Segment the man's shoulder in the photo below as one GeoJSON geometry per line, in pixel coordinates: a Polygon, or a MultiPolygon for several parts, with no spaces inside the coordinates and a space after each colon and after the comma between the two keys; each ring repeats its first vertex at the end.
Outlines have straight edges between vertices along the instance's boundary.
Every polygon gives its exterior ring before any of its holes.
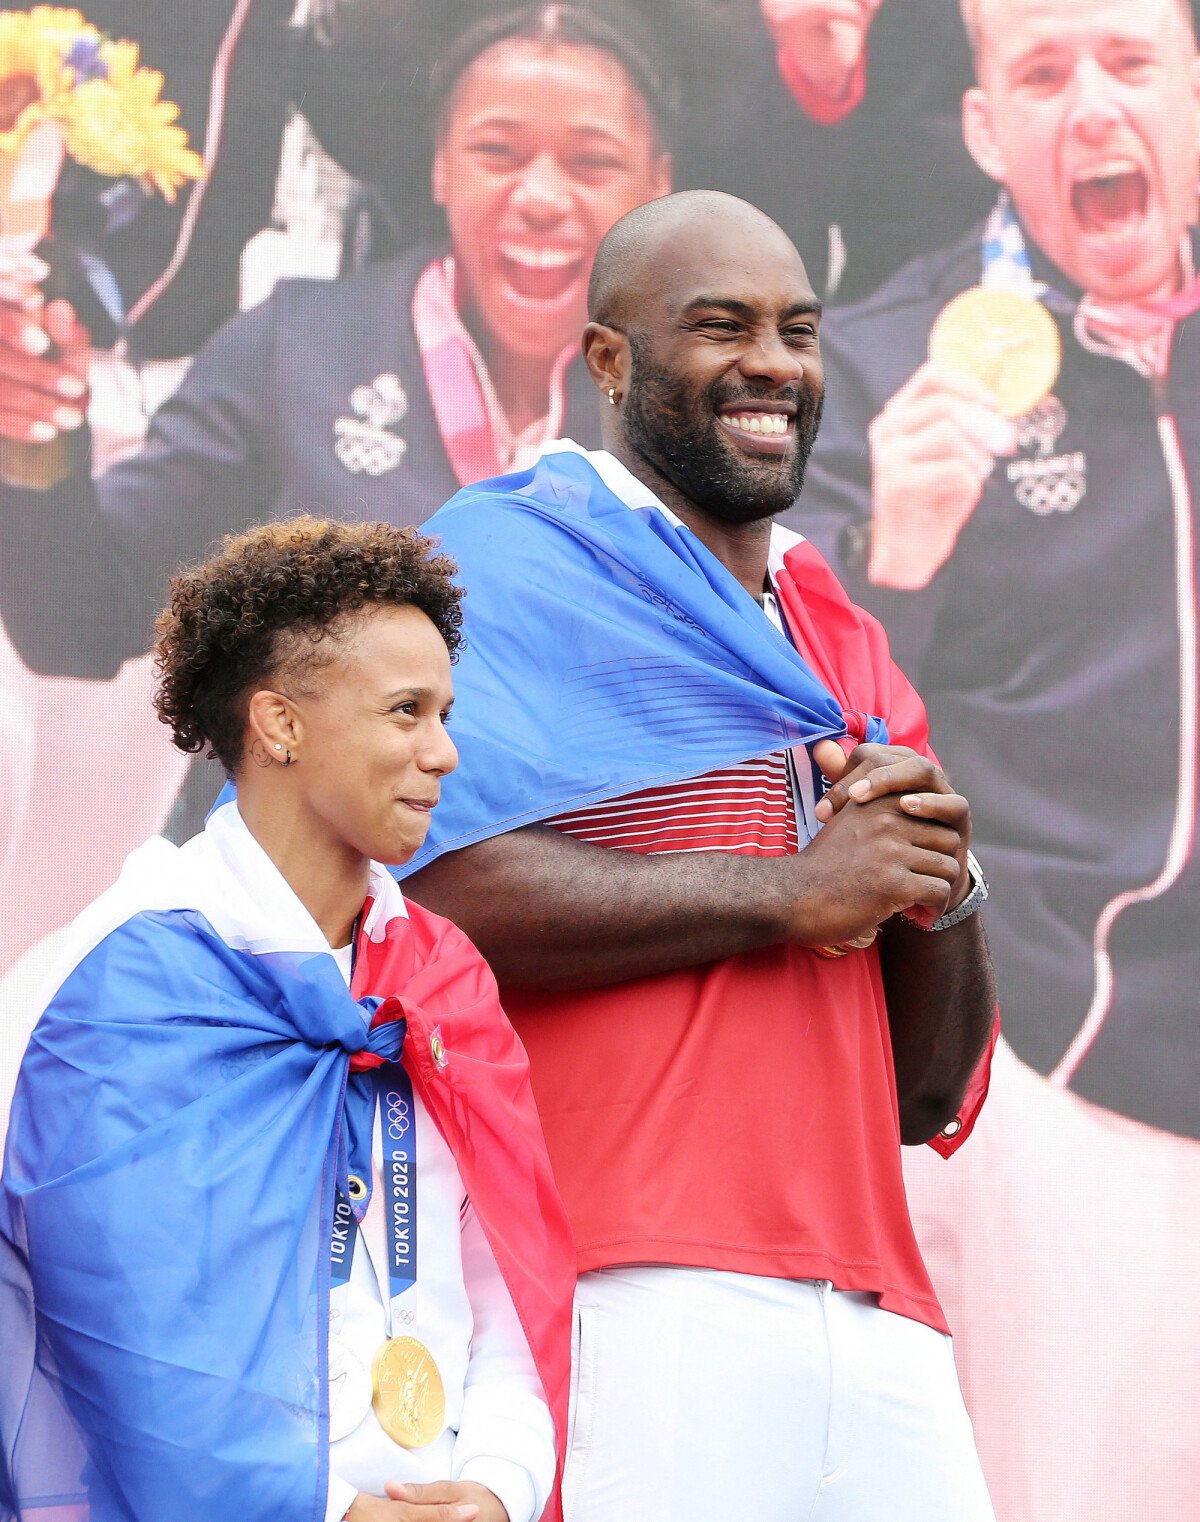
{"type": "Polygon", "coordinates": [[[822,331],[822,341],[842,350],[861,353],[864,364],[872,361],[871,349],[863,347],[889,331],[920,335],[923,342],[935,316],[951,298],[979,282],[981,272],[981,230],[976,228],[955,242],[911,260],[864,300],[829,310],[822,331]]]}

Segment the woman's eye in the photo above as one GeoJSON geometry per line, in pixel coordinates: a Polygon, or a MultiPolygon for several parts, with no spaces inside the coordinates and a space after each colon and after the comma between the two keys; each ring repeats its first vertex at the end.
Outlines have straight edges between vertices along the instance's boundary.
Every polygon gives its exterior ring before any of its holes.
{"type": "Polygon", "coordinates": [[[501,165],[515,162],[517,157],[516,151],[511,145],[501,142],[484,142],[473,145],[472,151],[478,156],[485,159],[494,164],[501,165]]]}

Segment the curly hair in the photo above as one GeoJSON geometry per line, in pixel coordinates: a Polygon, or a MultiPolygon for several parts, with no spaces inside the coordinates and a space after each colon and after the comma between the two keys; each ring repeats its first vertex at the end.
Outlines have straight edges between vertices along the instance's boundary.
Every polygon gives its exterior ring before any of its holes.
{"type": "Polygon", "coordinates": [[[377,523],[345,523],[304,515],[269,523],[224,539],[218,551],[202,564],[182,571],[170,583],[168,605],[156,620],[155,664],[159,679],[154,699],[159,718],[172,729],[174,744],[187,754],[207,750],[232,773],[242,758],[247,700],[254,689],[285,670],[294,681],[329,663],[336,655],[337,636],[345,632],[342,617],[373,605],[414,606],[431,618],[454,660],[461,642],[461,589],[453,583],[456,562],[436,551],[436,541],[414,530],[377,523]]]}

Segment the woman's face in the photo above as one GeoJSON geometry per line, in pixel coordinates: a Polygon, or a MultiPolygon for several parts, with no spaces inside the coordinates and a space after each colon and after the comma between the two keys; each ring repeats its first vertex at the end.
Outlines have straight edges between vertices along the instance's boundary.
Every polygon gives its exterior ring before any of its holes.
{"type": "Polygon", "coordinates": [[[435,625],[422,611],[410,606],[372,608],[347,620],[347,639],[338,641],[335,658],[312,675],[291,698],[298,725],[291,776],[301,821],[313,832],[315,845],[392,864],[406,863],[424,842],[443,777],[457,766],[457,751],[444,726],[453,698],[449,652],[435,625]]]}
{"type": "Polygon", "coordinates": [[[491,341],[518,357],[554,359],[564,348],[577,342],[586,321],[586,289],[595,252],[606,231],[626,212],[670,190],[670,159],[658,149],[649,113],[621,64],[608,53],[588,47],[511,39],[492,45],[473,62],[455,86],[433,166],[433,198],[445,209],[461,284],[459,297],[466,318],[482,325],[491,341]]]}

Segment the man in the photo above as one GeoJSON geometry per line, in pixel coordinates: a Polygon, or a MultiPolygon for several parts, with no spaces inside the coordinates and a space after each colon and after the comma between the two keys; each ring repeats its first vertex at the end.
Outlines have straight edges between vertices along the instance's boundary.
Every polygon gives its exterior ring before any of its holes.
{"type": "Polygon", "coordinates": [[[964,137],[979,166],[1004,192],[990,223],[956,245],[914,263],[866,303],[838,314],[825,331],[831,405],[796,522],[829,552],[852,594],[884,620],[899,661],[921,686],[947,764],[971,780],[974,820],[994,894],[988,917],[1009,1040],[1026,1068],[1002,1048],[994,1099],[951,1210],[918,1163],[908,1170],[916,1214],[952,1260],[961,1355],[996,1505],[1019,1520],[1040,1515],[1037,1497],[1053,1495],[1062,1518],[1182,1516],[1195,1505],[1189,1401],[1200,1367],[1194,1296],[1179,1296],[1200,1247],[1200,1095],[1197,1088],[1196,648],[1193,487],[1200,450],[1200,329],[1196,317],[1197,52],[1190,7],[1181,0],[976,0],[963,6],[979,80],[964,98],[964,137]],[[1002,418],[992,391],[927,361],[930,329],[952,298],[980,283],[1036,294],[1057,325],[1062,368],[1051,393],[1025,418],[1002,418]],[[1153,1403],[1140,1380],[1153,1367],[1153,1403]]]}
{"type": "Polygon", "coordinates": [[[604,451],[550,450],[531,471],[462,491],[433,521],[470,591],[454,724],[464,772],[406,889],[421,903],[453,909],[492,962],[531,1060],[536,1095],[579,1249],[575,1413],[563,1496],[568,1517],[640,1519],[978,1519],[992,1516],[937,1306],[910,1232],[900,1174],[900,1140],[951,1147],[968,1132],[982,1098],[995,999],[978,907],[986,891],[969,857],[970,811],[931,758],[920,701],[890,661],[876,625],[850,605],[817,555],[770,522],[798,492],[823,401],[817,301],[795,248],[766,216],[729,196],[694,191],[654,202],[616,223],[596,257],[583,350],[602,393],[604,451]]]}
{"type": "Polygon", "coordinates": [[[883,618],[902,666],[920,682],[945,754],[972,780],[977,824],[999,906],[991,923],[1009,1038],[1025,1061],[1094,1101],[1177,1133],[1200,1136],[1200,1095],[1193,1080],[1200,945],[1196,937],[1194,665],[1197,642],[1188,475],[1197,453],[1195,387],[1200,368],[1191,226],[1196,217],[1199,66],[1189,9],[1183,0],[978,0],[965,8],[981,81],[964,99],[964,136],[977,162],[1007,193],[985,231],[909,268],[876,297],[832,323],[828,346],[833,403],[807,498],[794,517],[831,555],[853,594],[883,618]],[[1018,271],[1056,318],[1064,352],[1055,390],[1026,418],[1006,420],[988,389],[925,359],[931,325],[952,298],[970,285],[1010,282],[1018,271]],[[1126,734],[1156,737],[1145,750],[1112,743],[1115,723],[1126,734]]]}

